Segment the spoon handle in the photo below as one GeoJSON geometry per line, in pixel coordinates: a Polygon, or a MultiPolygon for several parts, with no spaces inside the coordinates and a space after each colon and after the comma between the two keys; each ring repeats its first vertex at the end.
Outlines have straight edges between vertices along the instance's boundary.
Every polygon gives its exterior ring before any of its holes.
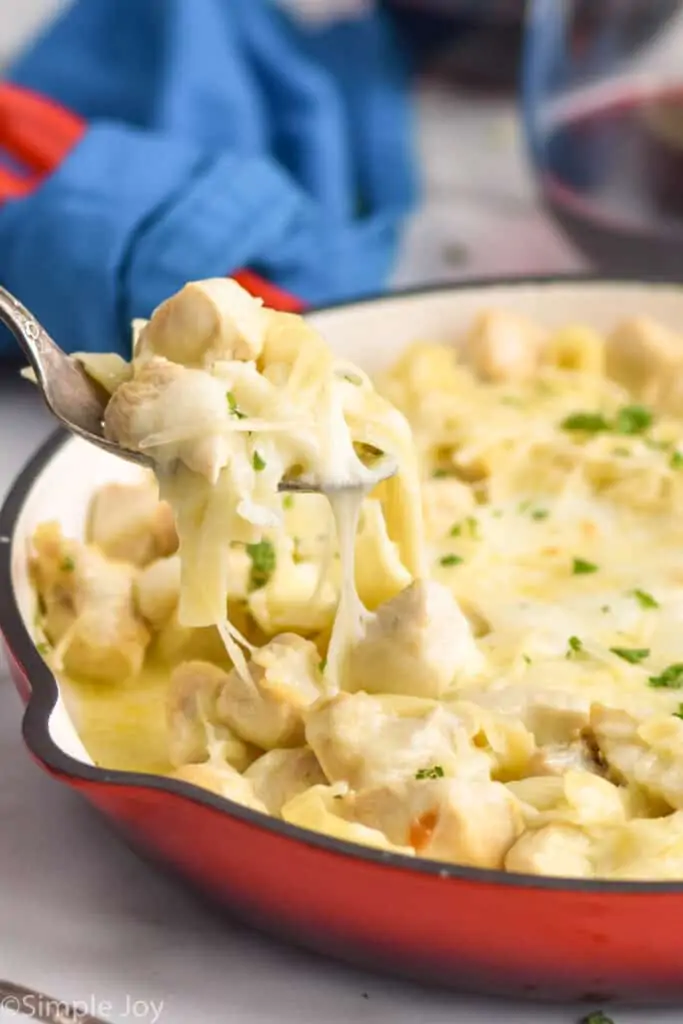
{"type": "Polygon", "coordinates": [[[42,326],[23,305],[9,292],[0,286],[0,320],[13,334],[42,384],[51,370],[56,370],[63,365],[65,354],[50,337],[42,326]]]}

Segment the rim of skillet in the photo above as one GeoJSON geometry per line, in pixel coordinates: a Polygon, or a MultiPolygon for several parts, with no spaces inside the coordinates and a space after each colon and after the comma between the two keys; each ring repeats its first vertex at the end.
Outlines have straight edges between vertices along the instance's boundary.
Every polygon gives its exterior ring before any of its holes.
{"type": "MultiPolygon", "coordinates": [[[[621,881],[566,878],[509,873],[499,870],[469,867],[384,851],[331,837],[290,824],[184,782],[159,775],[107,769],[83,763],[62,751],[50,734],[49,719],[60,697],[58,682],[41,657],[21,615],[12,583],[12,559],[14,527],[32,488],[44,468],[72,436],[59,428],[40,446],[14,480],[0,510],[0,592],[7,596],[0,604],[0,628],[13,655],[19,660],[29,680],[31,693],[22,719],[22,735],[30,751],[48,768],[69,780],[146,789],[175,795],[268,832],[340,856],[412,874],[515,889],[537,889],[568,893],[652,895],[683,894],[683,881],[621,881]]],[[[502,287],[546,286],[570,284],[663,287],[683,289],[681,283],[667,278],[615,277],[587,274],[568,274],[471,279],[384,292],[305,310],[308,315],[442,292],[485,291],[502,287]]]]}

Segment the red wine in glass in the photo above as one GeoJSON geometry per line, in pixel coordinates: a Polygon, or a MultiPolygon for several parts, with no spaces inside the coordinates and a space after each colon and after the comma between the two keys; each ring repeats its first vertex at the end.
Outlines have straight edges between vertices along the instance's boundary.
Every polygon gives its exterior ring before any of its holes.
{"type": "Polygon", "coordinates": [[[541,157],[538,170],[543,200],[570,240],[598,270],[619,276],[683,278],[683,86],[643,91],[635,88],[621,91],[605,85],[587,96],[561,99],[553,110],[549,108],[537,140],[541,157]]]}

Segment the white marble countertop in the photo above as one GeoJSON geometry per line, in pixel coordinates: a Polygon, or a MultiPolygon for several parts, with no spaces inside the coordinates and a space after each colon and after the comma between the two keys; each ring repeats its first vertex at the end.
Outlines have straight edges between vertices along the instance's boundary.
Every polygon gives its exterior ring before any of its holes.
{"type": "MultiPolygon", "coordinates": [[[[0,976],[73,1002],[108,1021],[171,1024],[357,1024],[575,1024],[587,1008],[519,1005],[430,991],[354,971],[279,945],[214,914],[130,853],[81,799],[47,777],[28,757],[20,740],[21,704],[5,674],[0,687],[0,976]]],[[[468,275],[558,272],[581,269],[581,263],[535,208],[511,107],[503,102],[465,100],[432,93],[421,98],[420,141],[425,167],[426,201],[413,221],[395,282],[401,285],[456,279],[468,275]]],[[[0,496],[28,456],[53,426],[29,387],[0,373],[0,496]]],[[[11,8],[23,20],[16,38],[58,0],[2,0],[0,29],[11,8]]],[[[615,1011],[615,1024],[673,1024],[681,1020],[680,1012],[615,1011]]],[[[8,1008],[0,1011],[0,1022],[20,1021],[8,1008]]]]}

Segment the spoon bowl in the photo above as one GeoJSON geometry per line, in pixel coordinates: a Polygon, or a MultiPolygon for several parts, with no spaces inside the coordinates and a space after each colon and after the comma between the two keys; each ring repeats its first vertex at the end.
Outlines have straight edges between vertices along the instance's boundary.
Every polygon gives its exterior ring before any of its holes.
{"type": "MultiPolygon", "coordinates": [[[[104,431],[104,414],[110,395],[90,378],[78,360],[63,351],[40,323],[20,301],[7,290],[0,286],[0,319],[15,337],[35,374],[36,382],[48,409],[67,430],[113,455],[153,470],[155,463],[148,455],[122,446],[106,437],[104,431]]],[[[303,476],[280,481],[279,491],[301,493],[327,493],[357,486],[353,482],[330,485],[303,476]]],[[[371,482],[376,485],[396,473],[398,464],[389,456],[380,452],[380,457],[373,460],[371,482]]]]}

